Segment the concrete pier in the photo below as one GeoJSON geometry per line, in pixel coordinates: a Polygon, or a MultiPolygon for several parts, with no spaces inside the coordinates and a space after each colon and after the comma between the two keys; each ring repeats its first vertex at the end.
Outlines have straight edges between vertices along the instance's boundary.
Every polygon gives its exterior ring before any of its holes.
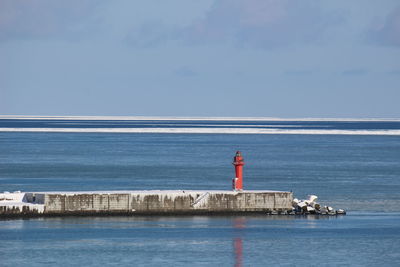
{"type": "Polygon", "coordinates": [[[291,211],[292,207],[293,196],[291,192],[247,190],[243,191],[223,191],[163,190],[150,190],[148,191],[104,191],[82,192],[33,192],[23,193],[19,192],[9,193],[0,193],[0,218],[10,217],[51,216],[92,215],[184,215],[207,214],[211,215],[230,214],[263,213],[291,211]]]}

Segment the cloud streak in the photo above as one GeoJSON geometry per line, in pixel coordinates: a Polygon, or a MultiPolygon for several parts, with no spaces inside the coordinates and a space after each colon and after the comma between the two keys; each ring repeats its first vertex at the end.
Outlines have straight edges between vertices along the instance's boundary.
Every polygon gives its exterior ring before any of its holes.
{"type": "Polygon", "coordinates": [[[171,37],[171,28],[169,28],[159,21],[155,21],[149,22],[137,26],[130,31],[127,35],[125,39],[126,43],[129,45],[140,48],[149,48],[157,46],[167,42],[171,37]]]}
{"type": "MultiPolygon", "coordinates": [[[[167,39],[171,40],[180,41],[190,45],[201,45],[219,43],[231,43],[237,46],[245,46],[263,48],[271,48],[289,45],[295,43],[307,43],[316,41],[323,37],[326,29],[340,22],[344,18],[336,11],[328,13],[321,8],[317,2],[308,0],[217,0],[211,7],[202,18],[197,19],[185,27],[175,27],[175,29],[169,32],[160,32],[157,30],[151,31],[155,34],[149,36],[149,31],[144,34],[140,34],[140,30],[136,31],[136,35],[130,34],[129,39],[134,44],[144,37],[145,40],[151,40],[150,44],[154,45],[155,41],[162,43],[167,39]]],[[[159,30],[165,26],[160,24],[159,30]]]]}
{"type": "Polygon", "coordinates": [[[21,0],[2,0],[0,3],[0,41],[19,39],[40,39],[56,37],[63,38],[76,38],[77,36],[87,32],[82,26],[81,22],[86,20],[101,0],[82,0],[78,1],[73,0],[65,1],[39,0],[31,0],[27,1],[21,0]]]}
{"type": "Polygon", "coordinates": [[[373,24],[368,32],[368,37],[370,41],[377,44],[389,46],[400,46],[400,6],[396,7],[385,19],[384,23],[377,24],[373,24]]]}
{"type": "Polygon", "coordinates": [[[174,71],[175,74],[182,77],[192,77],[197,75],[197,72],[192,69],[191,67],[187,66],[182,66],[174,71]]]}
{"type": "Polygon", "coordinates": [[[356,69],[351,69],[345,70],[340,74],[347,76],[359,76],[368,74],[368,70],[362,68],[358,68],[356,69]]]}
{"type": "Polygon", "coordinates": [[[329,15],[324,13],[314,1],[256,0],[223,0],[216,1],[212,8],[208,11],[205,18],[197,21],[181,32],[181,37],[187,41],[195,43],[200,43],[203,41],[231,41],[238,45],[262,47],[267,48],[299,42],[306,42],[313,41],[319,38],[326,28],[333,22],[333,18],[329,15]]]}

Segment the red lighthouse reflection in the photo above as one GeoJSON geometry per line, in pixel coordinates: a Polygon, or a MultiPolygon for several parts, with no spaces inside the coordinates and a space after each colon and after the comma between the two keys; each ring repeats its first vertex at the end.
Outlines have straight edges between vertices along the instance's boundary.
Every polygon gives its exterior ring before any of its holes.
{"type": "Polygon", "coordinates": [[[242,234],[242,229],[244,229],[246,220],[244,217],[237,217],[239,218],[234,218],[233,223],[234,229],[236,233],[236,237],[233,240],[233,245],[235,262],[234,266],[237,267],[242,267],[243,265],[243,241],[241,236],[242,234]]]}

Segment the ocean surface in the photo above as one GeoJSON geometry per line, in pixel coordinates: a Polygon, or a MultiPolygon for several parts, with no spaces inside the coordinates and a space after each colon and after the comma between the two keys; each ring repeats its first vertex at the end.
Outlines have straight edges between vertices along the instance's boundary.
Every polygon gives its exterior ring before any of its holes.
{"type": "Polygon", "coordinates": [[[320,120],[263,120],[201,119],[183,120],[158,118],[150,120],[137,119],[75,118],[10,118],[0,117],[0,191],[53,191],[176,189],[230,189],[234,171],[231,163],[236,150],[241,150],[245,160],[244,189],[292,190],[296,198],[305,198],[310,194],[318,195],[320,204],[346,209],[347,216],[243,216],[121,217],[80,217],[0,220],[0,266],[74,266],[78,265],[187,266],[264,266],[268,265],[299,266],[400,266],[400,120],[350,120],[342,121],[320,120]]]}

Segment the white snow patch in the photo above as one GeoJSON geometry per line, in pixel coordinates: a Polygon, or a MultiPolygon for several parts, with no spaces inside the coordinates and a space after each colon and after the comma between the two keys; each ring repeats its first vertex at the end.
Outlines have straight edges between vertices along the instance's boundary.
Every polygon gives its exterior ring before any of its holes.
{"type": "Polygon", "coordinates": [[[22,211],[24,207],[29,209],[31,211],[35,211],[35,210],[39,213],[43,213],[44,209],[44,204],[28,203],[26,197],[26,193],[10,193],[6,192],[8,193],[0,193],[0,206],[6,207],[6,209],[10,210],[18,208],[21,212],[22,211]]]}
{"type": "Polygon", "coordinates": [[[25,193],[22,193],[18,192],[14,193],[4,192],[5,193],[0,193],[0,205],[1,203],[14,202],[23,202],[25,198],[25,193]]]}

